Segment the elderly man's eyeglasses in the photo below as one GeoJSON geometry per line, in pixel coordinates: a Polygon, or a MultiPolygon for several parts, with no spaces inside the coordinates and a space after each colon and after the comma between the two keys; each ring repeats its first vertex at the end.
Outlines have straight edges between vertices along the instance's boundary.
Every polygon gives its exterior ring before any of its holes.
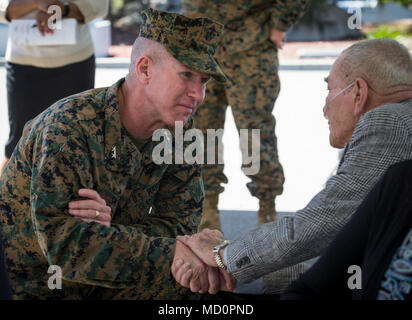
{"type": "Polygon", "coordinates": [[[324,110],[328,107],[330,103],[338,97],[338,96],[351,87],[355,84],[355,81],[354,81],[351,83],[343,89],[341,90],[326,103],[324,107],[324,110]]]}

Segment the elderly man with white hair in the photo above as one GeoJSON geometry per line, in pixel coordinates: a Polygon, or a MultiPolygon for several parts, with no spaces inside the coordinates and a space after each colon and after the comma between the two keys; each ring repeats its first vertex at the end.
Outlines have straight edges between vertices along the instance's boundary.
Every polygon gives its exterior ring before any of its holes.
{"type": "MultiPolygon", "coordinates": [[[[404,46],[393,40],[383,39],[377,39],[357,42],[342,53],[335,62],[326,80],[329,92],[323,111],[330,128],[330,145],[345,149],[336,174],[329,179],[324,189],[311,200],[306,207],[292,215],[264,225],[238,237],[232,241],[222,241],[222,235],[216,230],[205,230],[191,237],[185,236],[177,238],[193,250],[206,264],[227,270],[236,280],[235,292],[278,294],[304,271],[303,261],[318,256],[327,247],[341,228],[345,225],[382,174],[393,164],[412,158],[412,62],[410,54],[404,46]],[[254,281],[252,285],[243,285],[254,281]]],[[[190,271],[186,274],[180,270],[176,279],[184,286],[189,286],[191,280],[190,271]]]]}

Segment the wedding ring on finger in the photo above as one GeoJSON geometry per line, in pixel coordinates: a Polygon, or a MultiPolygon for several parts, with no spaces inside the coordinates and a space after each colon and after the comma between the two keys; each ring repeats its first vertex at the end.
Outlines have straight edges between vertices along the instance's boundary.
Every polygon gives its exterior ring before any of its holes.
{"type": "Polygon", "coordinates": [[[100,212],[97,210],[95,210],[95,219],[96,219],[100,216],[100,212]]]}

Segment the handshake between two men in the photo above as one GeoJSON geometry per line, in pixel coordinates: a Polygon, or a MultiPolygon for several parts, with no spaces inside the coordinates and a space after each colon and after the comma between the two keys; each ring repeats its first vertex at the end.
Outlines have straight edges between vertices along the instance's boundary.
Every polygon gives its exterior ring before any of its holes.
{"type": "MultiPolygon", "coordinates": [[[[221,291],[233,291],[235,286],[235,278],[222,268],[217,266],[213,251],[214,246],[224,240],[223,235],[219,230],[204,229],[203,231],[191,236],[178,236],[177,238],[173,261],[171,268],[171,272],[178,283],[196,293],[204,293],[215,294],[221,291]]],[[[69,201],[69,214],[76,218],[88,223],[97,222],[111,228],[111,209],[96,191],[89,189],[80,189],[77,194],[83,198],[89,198],[86,200],[69,201]]],[[[223,250],[220,250],[219,254],[222,258],[223,250]]]]}

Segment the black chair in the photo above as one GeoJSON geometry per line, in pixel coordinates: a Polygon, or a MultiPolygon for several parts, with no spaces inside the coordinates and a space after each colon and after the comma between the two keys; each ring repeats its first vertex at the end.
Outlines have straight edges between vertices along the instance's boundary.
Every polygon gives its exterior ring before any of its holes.
{"type": "Polygon", "coordinates": [[[10,300],[12,299],[11,294],[11,290],[7,273],[5,262],[3,246],[3,242],[2,237],[0,232],[0,300],[10,300]]]}

